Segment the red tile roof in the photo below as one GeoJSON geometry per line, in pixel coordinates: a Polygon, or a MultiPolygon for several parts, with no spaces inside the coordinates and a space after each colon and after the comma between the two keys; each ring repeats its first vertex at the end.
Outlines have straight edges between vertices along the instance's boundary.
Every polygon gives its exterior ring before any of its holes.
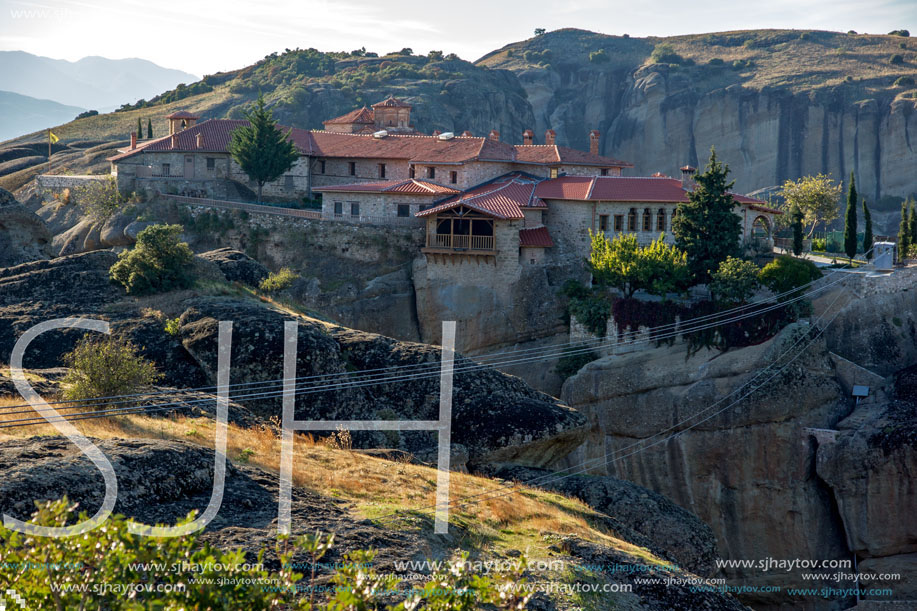
{"type": "Polygon", "coordinates": [[[415,179],[397,180],[357,183],[341,185],[334,185],[314,188],[313,191],[320,192],[364,192],[427,195],[439,195],[458,194],[459,190],[428,181],[415,179]]]}
{"type": "Polygon", "coordinates": [[[343,115],[323,122],[324,125],[335,124],[375,124],[374,111],[364,106],[364,107],[352,111],[343,115]]]}
{"type": "Polygon", "coordinates": [[[487,215],[502,219],[524,219],[523,208],[544,208],[544,202],[534,196],[534,191],[539,179],[518,173],[511,173],[449,198],[432,207],[417,213],[420,218],[459,207],[465,206],[487,215]]]}
{"type": "MultiPolygon", "coordinates": [[[[546,180],[538,184],[534,194],[543,199],[575,200],[582,201],[601,201],[678,203],[688,201],[687,193],[680,180],[667,177],[584,177],[572,176],[546,180]]],[[[761,206],[766,203],[761,200],[738,194],[732,193],[737,203],[761,206]]]]}
{"type": "Polygon", "coordinates": [[[519,232],[520,246],[525,247],[542,247],[540,248],[551,247],[554,245],[547,228],[543,226],[542,227],[522,229],[519,232]]]}
{"type": "MultiPolygon", "coordinates": [[[[599,167],[622,167],[631,166],[626,162],[563,147],[539,145],[516,145],[480,137],[455,137],[446,141],[433,136],[418,135],[390,134],[383,138],[376,138],[370,135],[307,130],[278,126],[281,131],[289,134],[302,155],[336,158],[402,159],[420,164],[459,164],[476,161],[547,165],[572,164],[599,167]]],[[[228,152],[231,132],[239,126],[247,125],[246,121],[218,119],[211,119],[196,124],[178,133],[178,145],[173,149],[170,136],[147,142],[132,151],[125,151],[109,160],[117,161],[144,151],[185,151],[228,152]],[[199,132],[203,138],[203,148],[196,147],[196,136],[199,132]]]]}

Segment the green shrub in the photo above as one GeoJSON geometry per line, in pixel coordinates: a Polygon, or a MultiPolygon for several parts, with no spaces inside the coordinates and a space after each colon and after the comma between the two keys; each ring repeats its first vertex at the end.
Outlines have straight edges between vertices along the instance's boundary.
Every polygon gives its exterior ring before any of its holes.
{"type": "MultiPolygon", "coordinates": [[[[250,559],[241,550],[225,552],[200,539],[197,534],[165,538],[137,536],[128,533],[128,520],[116,514],[102,527],[78,536],[58,538],[19,534],[0,525],[0,583],[10,584],[30,609],[120,609],[138,611],[145,609],[299,609],[315,611],[406,611],[423,608],[432,611],[470,611],[474,609],[526,609],[530,597],[518,585],[525,584],[526,558],[522,556],[516,569],[480,575],[473,572],[466,552],[442,564],[423,588],[409,589],[395,575],[374,572],[375,552],[358,550],[343,554],[330,581],[334,588],[325,587],[321,571],[308,577],[292,570],[295,553],[299,563],[321,566],[320,560],[333,548],[334,536],[318,533],[295,538],[279,536],[275,545],[278,570],[266,570],[265,549],[250,559]],[[400,590],[408,593],[405,601],[395,604],[384,604],[392,592],[400,590]],[[126,594],[123,585],[159,585],[152,593],[143,588],[126,594]],[[52,583],[88,586],[88,594],[77,589],[50,588],[52,583]],[[175,569],[184,566],[195,567],[191,580],[188,571],[175,569]],[[332,594],[313,596],[320,589],[332,594]]],[[[74,522],[76,508],[65,499],[39,504],[31,522],[43,526],[60,527],[74,522]]],[[[196,516],[194,511],[178,524],[187,524],[196,516]]],[[[87,519],[85,512],[77,518],[81,521],[87,519]]]]}
{"type": "Polygon", "coordinates": [[[115,336],[90,334],[83,337],[72,351],[64,355],[63,361],[70,369],[63,380],[64,388],[62,395],[65,400],[76,401],[135,394],[146,391],[163,376],[156,370],[155,365],[138,354],[137,347],[128,340],[115,336]]]}
{"type": "Polygon", "coordinates": [[[719,58],[712,58],[708,61],[708,65],[713,66],[723,66],[725,63],[723,59],[719,58]]]}
{"type": "Polygon", "coordinates": [[[609,63],[609,57],[604,48],[599,50],[589,53],[589,61],[593,63],[609,63]]]}
{"type": "Polygon", "coordinates": [[[710,284],[710,289],[716,301],[721,304],[737,304],[744,303],[754,292],[759,285],[758,274],[760,270],[753,262],[730,256],[719,264],[718,268],[712,275],[712,280],[710,284]]]}
{"type": "MultiPolygon", "coordinates": [[[[816,265],[812,262],[785,255],[779,257],[764,267],[759,274],[759,279],[762,284],[777,294],[784,293],[804,286],[821,277],[821,272],[816,265]]],[[[802,291],[797,291],[782,297],[780,301],[785,301],[799,295],[802,291]]]]}
{"type": "Polygon", "coordinates": [[[133,249],[120,253],[117,262],[110,268],[110,277],[123,286],[128,294],[139,295],[186,288],[192,284],[192,277],[188,270],[193,260],[193,254],[188,245],[178,239],[183,228],[179,225],[152,225],[141,231],[137,237],[137,243],[133,249]]]}
{"type": "Polygon", "coordinates": [[[180,333],[180,320],[177,316],[176,318],[168,319],[165,324],[164,329],[166,333],[172,336],[178,336],[180,333]]]}
{"type": "Polygon", "coordinates": [[[900,54],[893,54],[889,59],[889,63],[893,65],[901,65],[904,63],[904,59],[902,55],[900,54]]]}
{"type": "Polygon", "coordinates": [[[893,30],[887,34],[890,35],[905,37],[909,37],[910,35],[909,31],[906,29],[901,29],[897,30],[893,30]]]}
{"type": "Polygon", "coordinates": [[[650,58],[653,63],[658,63],[681,64],[684,60],[679,54],[675,52],[674,47],[668,43],[658,43],[651,54],[650,58]]]}
{"type": "Polygon", "coordinates": [[[915,82],[914,78],[910,76],[901,76],[894,81],[894,85],[898,87],[913,86],[915,82]]]}
{"type": "Polygon", "coordinates": [[[279,271],[270,273],[268,277],[263,279],[260,283],[259,287],[263,292],[273,293],[281,291],[290,287],[297,278],[301,277],[289,268],[283,266],[279,271]]]}
{"type": "Polygon", "coordinates": [[[827,245],[827,240],[823,238],[815,238],[812,242],[812,250],[819,252],[825,252],[827,245]]]}
{"type": "Polygon", "coordinates": [[[105,180],[99,181],[94,180],[75,188],[70,195],[72,199],[84,214],[97,221],[105,221],[121,209],[125,201],[118,189],[114,176],[105,180]]]}

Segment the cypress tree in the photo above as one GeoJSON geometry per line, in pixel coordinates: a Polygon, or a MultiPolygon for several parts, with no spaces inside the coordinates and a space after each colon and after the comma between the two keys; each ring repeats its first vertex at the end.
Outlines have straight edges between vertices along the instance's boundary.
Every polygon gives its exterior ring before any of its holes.
{"type": "Polygon", "coordinates": [[[899,230],[897,238],[898,259],[901,260],[907,257],[910,246],[910,225],[908,216],[909,206],[909,200],[902,201],[901,216],[901,220],[899,224],[899,230]]]}
{"type": "Polygon", "coordinates": [[[912,197],[911,200],[911,206],[909,214],[909,228],[910,232],[909,243],[912,249],[917,242],[917,204],[912,197]]]}
{"type": "Polygon", "coordinates": [[[798,207],[794,207],[791,214],[792,216],[793,242],[793,252],[796,257],[802,254],[804,243],[803,222],[804,216],[802,212],[798,207]]]}
{"type": "Polygon", "coordinates": [[[153,136],[153,132],[151,119],[148,119],[147,128],[147,138],[152,140],[153,136]]]}
{"type": "Polygon", "coordinates": [[[143,136],[142,125],[140,117],[138,117],[137,120],[137,138],[142,140],[143,136]]]}
{"type": "Polygon", "coordinates": [[[866,256],[867,260],[871,260],[872,256],[871,250],[873,245],[874,240],[871,214],[865,199],[863,199],[862,204],[865,228],[864,229],[863,249],[866,256]]]}
{"type": "Polygon", "coordinates": [[[858,197],[855,184],[855,179],[853,173],[851,172],[847,201],[847,207],[845,216],[844,245],[845,254],[852,260],[856,253],[857,249],[857,209],[858,197]]]}

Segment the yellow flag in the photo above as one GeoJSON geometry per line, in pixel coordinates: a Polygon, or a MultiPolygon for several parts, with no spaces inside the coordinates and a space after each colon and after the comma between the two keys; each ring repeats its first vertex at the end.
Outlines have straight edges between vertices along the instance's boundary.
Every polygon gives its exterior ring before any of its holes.
{"type": "Polygon", "coordinates": [[[51,144],[55,143],[59,141],[59,138],[54,133],[49,130],[49,139],[51,144]]]}

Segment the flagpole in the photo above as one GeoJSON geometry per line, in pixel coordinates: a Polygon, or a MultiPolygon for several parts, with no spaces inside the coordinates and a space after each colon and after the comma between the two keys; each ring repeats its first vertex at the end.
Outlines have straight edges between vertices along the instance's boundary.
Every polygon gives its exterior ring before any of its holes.
{"type": "Polygon", "coordinates": [[[51,170],[51,130],[52,129],[48,128],[48,173],[50,176],[51,170]]]}

